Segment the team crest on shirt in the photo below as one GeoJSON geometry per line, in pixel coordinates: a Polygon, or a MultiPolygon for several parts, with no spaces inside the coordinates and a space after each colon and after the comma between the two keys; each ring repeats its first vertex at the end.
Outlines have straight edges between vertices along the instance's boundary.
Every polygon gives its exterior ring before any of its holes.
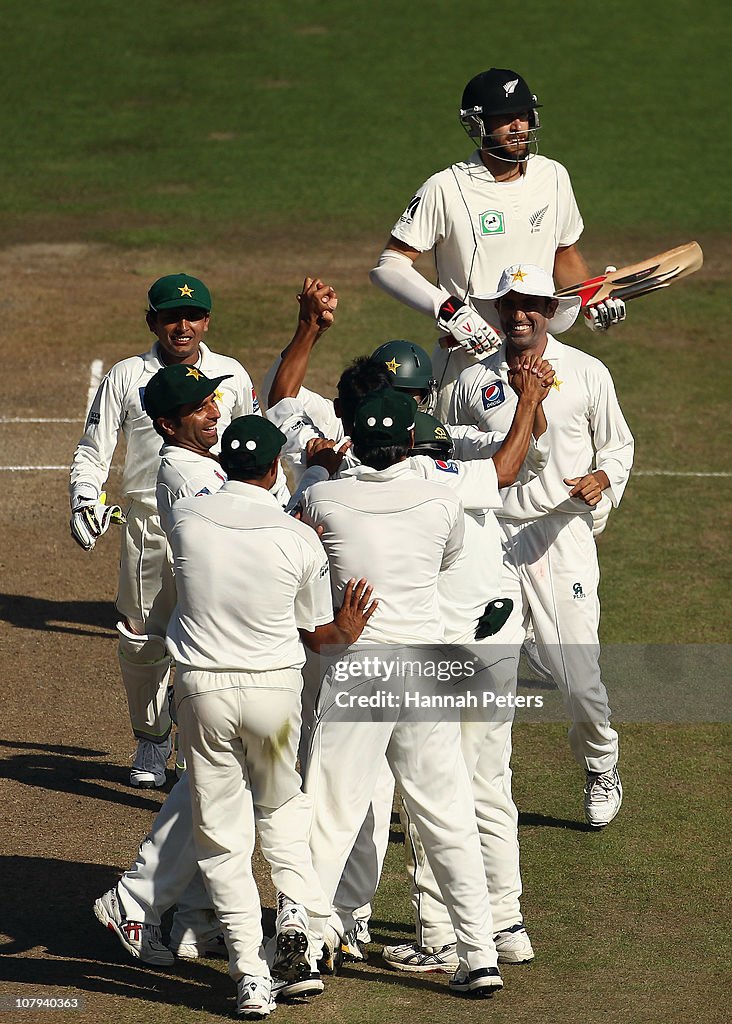
{"type": "Polygon", "coordinates": [[[444,472],[455,474],[459,474],[459,468],[456,462],[452,460],[447,461],[443,460],[435,460],[435,464],[437,468],[444,472]]]}
{"type": "Polygon", "coordinates": [[[481,395],[484,411],[493,408],[503,403],[505,399],[504,385],[502,381],[496,380],[482,388],[481,395]]]}
{"type": "Polygon", "coordinates": [[[505,233],[505,228],[504,215],[502,211],[490,210],[479,214],[478,220],[480,231],[483,236],[496,235],[505,233]]]}
{"type": "Polygon", "coordinates": [[[197,492],[195,496],[197,497],[211,494],[211,492],[208,487],[203,487],[202,489],[197,492]]]}
{"type": "Polygon", "coordinates": [[[549,203],[542,208],[536,211],[530,215],[529,220],[531,227],[531,234],[539,232],[543,220],[548,208],[549,203]]]}

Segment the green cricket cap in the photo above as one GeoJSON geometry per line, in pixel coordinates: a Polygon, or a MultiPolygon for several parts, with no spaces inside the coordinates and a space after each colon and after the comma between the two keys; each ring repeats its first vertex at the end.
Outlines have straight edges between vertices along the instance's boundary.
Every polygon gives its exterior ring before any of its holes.
{"type": "Polygon", "coordinates": [[[214,394],[220,383],[233,376],[229,374],[209,379],[197,367],[181,364],[173,364],[158,370],[145,387],[143,395],[143,402],[145,410],[154,421],[159,417],[172,415],[179,407],[191,403],[200,403],[208,396],[214,394]]]}
{"type": "Polygon", "coordinates": [[[183,273],[164,276],[155,281],[148,292],[148,299],[150,310],[155,311],[187,306],[199,308],[209,312],[212,305],[210,292],[204,283],[198,279],[183,273]]]}
{"type": "Polygon", "coordinates": [[[287,440],[286,436],[273,423],[261,416],[249,415],[234,419],[223,433],[221,440],[221,462],[227,472],[234,470],[242,471],[264,469],[275,461],[287,440]]]}
{"type": "Polygon", "coordinates": [[[355,412],[352,436],[355,445],[365,448],[408,444],[410,430],[414,427],[417,408],[417,404],[413,398],[404,392],[391,388],[387,388],[370,394],[360,403],[355,412]]]}
{"type": "Polygon", "coordinates": [[[434,416],[418,411],[415,417],[415,433],[413,451],[418,454],[422,449],[426,452],[440,452],[440,457],[450,458],[454,447],[454,443],[445,425],[434,416]]]}

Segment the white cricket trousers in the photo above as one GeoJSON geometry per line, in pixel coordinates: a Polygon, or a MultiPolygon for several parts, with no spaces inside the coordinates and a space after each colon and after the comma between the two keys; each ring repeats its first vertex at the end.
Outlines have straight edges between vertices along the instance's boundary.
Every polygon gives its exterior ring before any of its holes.
{"type": "MultiPolygon", "coordinates": [[[[592,516],[555,513],[526,523],[498,519],[502,529],[504,556],[501,596],[514,600],[513,612],[503,629],[489,640],[496,644],[514,644],[517,630],[532,621],[540,659],[561,690],[572,725],[568,731],[570,746],[577,762],[589,772],[609,771],[618,762],[618,734],[611,726],[607,692],[602,681],[599,662],[600,648],[598,635],[600,608],[598,589],[600,576],[596,545],[592,533],[592,516]]],[[[520,653],[516,649],[516,673],[520,653]]]]}
{"type": "MultiPolygon", "coordinates": [[[[133,501],[125,512],[127,522],[122,537],[118,590],[116,608],[137,634],[165,638],[168,622],[176,603],[175,583],[168,557],[168,543],[157,515],[147,505],[133,501]]],[[[135,736],[159,742],[167,737],[171,727],[167,696],[167,688],[170,672],[170,658],[165,658],[150,665],[144,657],[139,661],[130,658],[128,649],[120,645],[120,668],[127,697],[131,723],[135,736]]]]}
{"type": "MultiPolygon", "coordinates": [[[[477,824],[495,932],[512,926],[522,920],[520,901],[522,889],[519,860],[518,812],[512,797],[510,764],[512,715],[509,709],[484,708],[480,706],[462,711],[460,726],[461,749],[472,787],[474,814],[477,824]]],[[[456,942],[454,929],[438,884],[426,856],[418,827],[404,806],[401,815],[407,841],[406,854],[411,877],[412,901],[415,914],[417,943],[424,947],[437,947],[456,942]]],[[[514,661],[508,647],[505,654],[460,688],[480,695],[486,687],[501,696],[514,691],[514,661]]],[[[473,641],[472,647],[484,647],[485,640],[478,645],[473,641]]],[[[485,648],[480,652],[484,658],[489,655],[485,648]]]]}
{"type": "MultiPolygon", "coordinates": [[[[333,900],[331,924],[341,937],[354,928],[356,920],[368,922],[372,913],[371,903],[379,883],[388,846],[395,787],[394,776],[385,757],[375,787],[373,798],[347,860],[333,900]]],[[[315,722],[317,700],[321,684],[321,666],[324,660],[308,651],[303,671],[302,720],[299,754],[301,776],[305,777],[312,734],[315,722]]]]}
{"type": "Polygon", "coordinates": [[[175,948],[184,943],[204,942],[222,931],[198,867],[193,836],[191,796],[187,771],[173,787],[154,820],[151,831],[141,844],[136,861],[122,876],[118,884],[119,897],[128,918],[159,926],[162,917],[169,908],[177,904],[170,937],[171,946],[175,948]]]}
{"type": "MultiPolygon", "coordinates": [[[[445,902],[456,935],[458,956],[466,970],[497,966],[491,913],[469,778],[461,752],[459,721],[441,720],[439,711],[405,707],[399,683],[393,687],[401,702],[401,707],[370,716],[368,710],[337,706],[338,693],[371,697],[383,687],[383,679],[352,679],[347,683],[337,683],[332,668],[326,675],[321,690],[304,788],[312,799],[313,813],[310,840],[313,863],[329,901],[333,901],[343,870],[373,798],[385,756],[423,841],[424,848],[445,902]]],[[[420,692],[428,696],[437,691],[431,679],[421,679],[418,684],[420,692]]],[[[323,933],[318,933],[319,921],[312,928],[313,945],[317,947],[323,933]]],[[[394,657],[409,658],[409,652],[395,647],[394,657]]],[[[418,683],[410,676],[407,689],[415,693],[418,683]]]]}
{"type": "Polygon", "coordinates": [[[307,837],[311,812],[309,799],[302,794],[295,764],[300,725],[300,698],[301,678],[299,670],[221,673],[179,669],[176,685],[179,728],[191,785],[193,834],[199,865],[229,949],[229,972],[236,982],[245,974],[268,976],[269,971],[262,946],[261,907],[251,861],[254,848],[256,815],[263,850],[269,862],[275,887],[304,906],[312,918],[327,918],[330,908],[313,869],[307,837]]]}

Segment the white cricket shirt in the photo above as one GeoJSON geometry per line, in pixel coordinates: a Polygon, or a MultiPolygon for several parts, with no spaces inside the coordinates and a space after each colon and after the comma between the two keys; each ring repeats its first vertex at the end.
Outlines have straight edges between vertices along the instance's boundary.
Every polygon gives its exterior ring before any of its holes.
{"type": "Polygon", "coordinates": [[[244,671],[253,672],[302,667],[306,656],[297,629],[311,631],[333,619],[328,559],[315,531],[284,513],[273,494],[253,485],[230,480],[214,495],[179,499],[173,508],[170,536],[178,600],[168,628],[167,641],[177,664],[186,668],[224,672],[244,671]]]}
{"type": "MultiPolygon", "coordinates": [[[[85,431],[74,452],[70,480],[70,492],[72,503],[78,495],[99,495],[104,488],[120,432],[125,436],[126,452],[121,487],[121,499],[138,501],[155,513],[157,509],[155,493],[161,438],[155,431],[142,403],[145,386],[152,376],[166,364],[161,361],[157,341],[147,353],[131,357],[116,363],[103,378],[87,417],[85,431]]],[[[229,374],[233,375],[219,385],[217,401],[221,415],[219,422],[219,436],[234,417],[250,414],[259,414],[259,404],[249,375],[240,363],[233,358],[212,352],[205,344],[201,342],[198,368],[209,378],[229,374]]]]}
{"type": "Polygon", "coordinates": [[[164,444],[160,450],[160,462],[158,470],[156,488],[156,497],[158,512],[163,530],[168,536],[171,528],[171,511],[174,502],[183,497],[201,496],[216,493],[227,480],[227,476],[217,460],[174,444],[164,444]]]}
{"type": "Polygon", "coordinates": [[[380,471],[358,465],[342,472],[340,479],[317,483],[304,493],[303,517],[317,527],[323,526],[322,541],[330,559],[334,604],[339,604],[348,579],[367,577],[380,606],[368,623],[358,643],[405,644],[433,643],[445,639],[437,591],[438,574],[456,561],[462,547],[464,531],[463,507],[457,495],[431,479],[421,479],[407,461],[380,471]]]}
{"type": "MultiPolygon", "coordinates": [[[[620,501],[632,467],[634,442],[619,405],[609,370],[599,360],[548,335],[544,357],[552,366],[557,378],[543,404],[547,422],[548,460],[544,469],[528,482],[519,482],[501,492],[503,507],[497,511],[499,518],[529,520],[557,511],[587,515],[589,509],[585,502],[568,496],[570,488],[563,479],[580,477],[598,468],[607,474],[610,484],[606,492],[615,506],[620,501]]],[[[505,432],[510,425],[518,398],[508,382],[505,342],[498,352],[483,362],[463,371],[456,383],[452,398],[449,422],[474,424],[484,430],[505,432]]]]}

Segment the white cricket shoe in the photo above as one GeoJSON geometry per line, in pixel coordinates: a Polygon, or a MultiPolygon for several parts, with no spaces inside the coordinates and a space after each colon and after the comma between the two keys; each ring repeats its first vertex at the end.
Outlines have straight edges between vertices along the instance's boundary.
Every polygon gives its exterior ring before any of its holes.
{"type": "Polygon", "coordinates": [[[317,965],[313,964],[312,968],[306,977],[293,982],[287,982],[274,976],[272,978],[272,998],[278,1001],[286,1001],[291,998],[316,996],[324,991],[324,985],[320,973],[317,969],[317,965]]]}
{"type": "Polygon", "coordinates": [[[228,958],[228,952],[223,933],[218,933],[205,939],[198,939],[193,942],[181,942],[177,946],[171,945],[170,949],[177,958],[187,960],[195,960],[201,958],[228,958]]]}
{"type": "Polygon", "coordinates": [[[126,951],[134,958],[153,966],[164,967],[172,966],[176,960],[173,954],[162,942],[161,931],[159,927],[127,919],[119,900],[116,888],[110,890],[95,901],[93,908],[95,915],[100,923],[115,934],[126,951]]]}
{"type": "Polygon", "coordinates": [[[497,932],[494,936],[494,940],[498,954],[498,963],[518,964],[531,962],[535,956],[529,936],[523,923],[519,922],[515,925],[497,932]]]}
{"type": "Polygon", "coordinates": [[[257,1020],[266,1018],[277,1007],[272,995],[272,984],[271,977],[244,975],[237,985],[237,1014],[245,1019],[257,1020]]]}
{"type": "Polygon", "coordinates": [[[498,968],[479,968],[468,972],[459,967],[454,976],[450,979],[449,986],[451,991],[461,994],[465,994],[474,998],[488,998],[492,996],[503,987],[503,982],[498,968]]]}
{"type": "Polygon", "coordinates": [[[400,971],[416,973],[446,973],[451,974],[459,968],[459,961],[454,943],[436,947],[421,947],[414,942],[390,946],[383,946],[382,959],[390,966],[400,971]]]}
{"type": "Polygon", "coordinates": [[[622,804],[623,790],[617,766],[603,773],[587,772],[584,793],[584,809],[587,822],[592,828],[602,828],[608,825],[618,813],[622,804]]]}
{"type": "Polygon", "coordinates": [[[317,967],[321,974],[331,975],[336,976],[339,972],[343,961],[342,942],[342,937],[329,922],[326,926],[322,952],[320,958],[317,963],[317,967]]]}
{"type": "Polygon", "coordinates": [[[160,744],[144,739],[139,739],[137,750],[130,774],[130,785],[139,788],[157,788],[166,784],[166,765],[172,749],[172,741],[170,736],[160,744]]]}
{"type": "Polygon", "coordinates": [[[341,942],[341,950],[344,962],[366,962],[368,959],[368,953],[364,943],[359,937],[359,932],[356,926],[345,934],[341,942]]]}
{"type": "Polygon", "coordinates": [[[307,955],[309,918],[304,906],[293,901],[282,892],[277,894],[276,941],[276,949],[271,969],[272,974],[284,982],[295,982],[305,979],[311,972],[310,963],[307,955]]]}

